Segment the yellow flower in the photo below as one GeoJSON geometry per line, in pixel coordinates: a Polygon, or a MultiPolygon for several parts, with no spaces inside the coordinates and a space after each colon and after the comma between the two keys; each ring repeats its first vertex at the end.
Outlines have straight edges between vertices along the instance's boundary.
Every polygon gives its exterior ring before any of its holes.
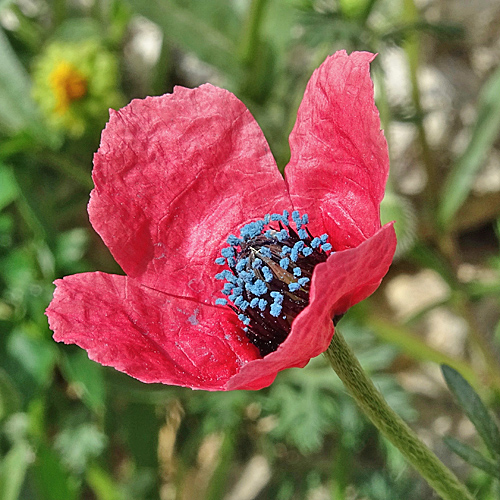
{"type": "Polygon", "coordinates": [[[35,63],[33,73],[33,96],[50,123],[54,128],[67,131],[71,136],[81,136],[89,126],[100,129],[107,120],[109,108],[121,107],[123,100],[118,89],[118,63],[114,55],[106,51],[97,40],[88,40],[77,43],[54,42],[46,48],[35,63]]]}
{"type": "Polygon", "coordinates": [[[57,101],[55,108],[56,113],[63,114],[67,111],[71,102],[80,99],[86,95],[87,91],[87,79],[74,65],[66,61],[61,61],[54,69],[50,75],[49,80],[57,101]]]}

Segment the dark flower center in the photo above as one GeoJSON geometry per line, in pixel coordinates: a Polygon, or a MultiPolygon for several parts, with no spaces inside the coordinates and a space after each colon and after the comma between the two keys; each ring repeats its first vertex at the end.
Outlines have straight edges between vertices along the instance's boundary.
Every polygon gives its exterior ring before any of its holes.
{"type": "Polygon", "coordinates": [[[286,210],[282,214],[266,215],[264,219],[245,225],[240,231],[240,238],[230,235],[226,242],[230,245],[221,250],[222,257],[216,259],[217,264],[230,267],[215,275],[216,279],[225,280],[222,293],[228,297],[216,299],[216,305],[229,305],[238,315],[244,326],[244,330],[250,342],[254,344],[264,356],[276,350],[289,334],[293,320],[308,304],[311,279],[314,267],[320,263],[326,261],[332,247],[327,241],[328,235],[313,237],[307,229],[308,217],[306,213],[302,216],[296,211],[292,212],[292,219],[296,229],[290,227],[289,214],[286,210]]]}

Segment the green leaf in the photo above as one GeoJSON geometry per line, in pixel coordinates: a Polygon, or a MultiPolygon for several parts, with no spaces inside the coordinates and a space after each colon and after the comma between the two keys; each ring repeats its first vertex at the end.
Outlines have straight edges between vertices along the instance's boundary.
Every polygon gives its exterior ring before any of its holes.
{"type": "Polygon", "coordinates": [[[28,444],[24,441],[20,441],[13,446],[5,456],[0,464],[0,498],[3,500],[18,500],[24,480],[27,468],[32,459],[32,453],[28,444]]]}
{"type": "Polygon", "coordinates": [[[20,329],[16,329],[12,333],[7,342],[7,351],[39,385],[46,385],[51,379],[56,357],[56,348],[50,340],[39,338],[33,338],[20,329]]]}
{"type": "MultiPolygon", "coordinates": [[[[172,0],[128,0],[136,12],[156,23],[162,28],[165,37],[173,43],[179,45],[185,50],[193,52],[200,59],[219,68],[232,73],[236,67],[236,48],[232,40],[213,27],[214,23],[208,23],[202,15],[196,16],[197,12],[187,7],[182,7],[172,0]]],[[[221,15],[225,12],[232,10],[225,2],[218,2],[227,6],[219,11],[221,15]]]]}
{"type": "Polygon", "coordinates": [[[18,192],[17,184],[14,177],[8,167],[0,163],[0,210],[2,210],[13,201],[17,198],[18,192]]]}
{"type": "Polygon", "coordinates": [[[449,389],[455,396],[459,404],[475,427],[481,437],[492,455],[500,458],[500,432],[497,425],[491,416],[488,410],[472,387],[469,384],[458,372],[449,366],[445,365],[441,365],[442,372],[449,389]]]}
{"type": "Polygon", "coordinates": [[[86,472],[86,479],[98,499],[99,500],[120,500],[121,496],[116,483],[114,482],[112,477],[104,470],[96,466],[90,466],[86,472]]]}
{"type": "Polygon", "coordinates": [[[271,389],[269,403],[276,408],[279,415],[278,424],[269,434],[279,439],[283,439],[297,447],[302,454],[308,454],[319,450],[323,442],[324,435],[332,428],[333,418],[336,413],[337,407],[331,393],[322,390],[317,386],[315,381],[306,379],[300,387],[283,383],[274,384],[271,389]]]}
{"type": "Polygon", "coordinates": [[[127,435],[127,444],[137,467],[142,467],[156,470],[158,466],[158,459],[157,454],[158,444],[159,422],[153,405],[144,404],[130,403],[123,411],[124,421],[124,425],[127,435]]]}
{"type": "Polygon", "coordinates": [[[30,80],[28,75],[12,48],[4,32],[0,27],[0,66],[2,70],[0,73],[0,127],[2,127],[11,133],[16,133],[23,129],[30,129],[35,133],[44,135],[34,103],[30,97],[30,80]]]}
{"type": "Polygon", "coordinates": [[[88,423],[84,423],[75,428],[67,428],[57,435],[55,442],[55,448],[60,452],[64,464],[75,473],[84,473],[88,462],[93,458],[99,456],[104,449],[107,443],[107,438],[95,425],[88,423]]]}
{"type": "Polygon", "coordinates": [[[0,0],[0,11],[5,8],[7,7],[15,1],[13,0],[0,0]]]}
{"type": "Polygon", "coordinates": [[[36,483],[38,487],[39,497],[42,500],[75,500],[79,498],[78,493],[78,487],[76,481],[70,476],[61,463],[56,453],[45,445],[39,444],[37,451],[37,460],[33,470],[36,483]]]}
{"type": "Polygon", "coordinates": [[[462,156],[457,160],[446,181],[438,214],[439,220],[443,227],[448,226],[470,192],[477,174],[500,131],[500,85],[500,67],[489,79],[482,88],[478,104],[478,114],[468,146],[462,156]]]}
{"type": "Polygon", "coordinates": [[[105,384],[101,365],[90,360],[85,351],[79,350],[66,357],[62,367],[66,378],[80,396],[86,405],[92,410],[96,412],[102,412],[104,408],[106,395],[105,384]]]}
{"type": "Polygon", "coordinates": [[[439,254],[429,246],[426,245],[418,240],[408,253],[409,258],[416,264],[424,268],[429,268],[435,270],[451,287],[455,287],[455,279],[449,263],[439,254]]]}
{"type": "Polygon", "coordinates": [[[2,368],[0,368],[0,421],[20,408],[20,395],[17,390],[7,372],[2,368]]]}
{"type": "Polygon", "coordinates": [[[390,192],[387,192],[380,206],[382,225],[395,220],[395,229],[397,237],[397,255],[400,255],[410,248],[414,244],[416,237],[416,225],[417,219],[414,209],[408,199],[390,192]]]}
{"type": "Polygon", "coordinates": [[[485,457],[480,453],[469,446],[449,436],[445,436],[444,441],[450,449],[471,465],[482,470],[488,474],[500,480],[500,464],[496,463],[492,460],[485,457]]]}

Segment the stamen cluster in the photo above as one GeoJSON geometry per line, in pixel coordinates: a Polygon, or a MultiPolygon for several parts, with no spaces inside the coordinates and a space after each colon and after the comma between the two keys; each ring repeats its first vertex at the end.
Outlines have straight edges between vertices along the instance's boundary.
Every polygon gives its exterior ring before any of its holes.
{"type": "Polygon", "coordinates": [[[289,212],[285,210],[282,214],[267,214],[263,219],[247,224],[240,229],[240,238],[230,234],[227,240],[228,246],[221,250],[222,257],[217,258],[215,262],[220,265],[227,265],[229,269],[225,269],[216,275],[216,279],[225,280],[222,292],[227,298],[217,298],[216,305],[229,305],[238,315],[243,324],[247,337],[259,350],[262,356],[276,350],[289,334],[293,319],[308,305],[310,284],[313,270],[318,263],[325,262],[333,246],[327,242],[328,234],[317,237],[312,236],[306,226],[309,222],[307,214],[301,216],[297,210],[291,214],[295,229],[290,226],[289,212]]]}

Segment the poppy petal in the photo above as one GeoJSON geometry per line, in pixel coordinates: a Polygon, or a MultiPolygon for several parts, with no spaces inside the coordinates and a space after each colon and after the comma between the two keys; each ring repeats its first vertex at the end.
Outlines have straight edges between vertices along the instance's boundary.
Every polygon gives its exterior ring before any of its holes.
{"type": "Polygon", "coordinates": [[[389,169],[389,161],[386,140],[380,128],[379,114],[374,102],[372,82],[369,71],[370,63],[375,56],[365,52],[355,52],[349,55],[344,51],[339,51],[328,58],[313,74],[308,84],[298,112],[297,121],[290,135],[291,161],[284,172],[295,209],[308,213],[311,221],[309,228],[314,234],[328,233],[335,250],[355,247],[372,235],[380,228],[379,206],[383,196],[389,169]]]}
{"type": "MultiPolygon", "coordinates": [[[[227,382],[245,363],[260,357],[256,348],[248,342],[241,329],[241,325],[233,312],[227,308],[200,304],[193,300],[176,297],[150,289],[127,277],[95,272],[69,276],[56,282],[57,287],[53,299],[46,312],[55,340],[69,344],[74,343],[87,350],[89,358],[107,366],[112,366],[144,382],[153,383],[158,382],[207,390],[224,390],[227,382]]],[[[276,375],[268,376],[270,384],[276,375]]]]}
{"type": "Polygon", "coordinates": [[[325,263],[318,264],[314,270],[312,279],[309,305],[294,320],[290,334],[276,351],[243,366],[241,370],[228,381],[228,389],[241,389],[254,388],[260,378],[287,368],[305,366],[311,358],[318,355],[326,350],[334,333],[332,318],[345,312],[348,308],[369,296],[377,289],[391,264],[396,246],[396,238],[392,222],[386,225],[370,238],[357,247],[343,251],[332,253],[325,263]],[[250,380],[253,387],[247,386],[250,380]]]}
{"type": "Polygon", "coordinates": [[[211,303],[220,286],[213,276],[221,270],[214,262],[226,244],[226,238],[248,222],[262,218],[266,213],[290,208],[291,202],[284,182],[261,130],[244,104],[228,91],[207,84],[195,89],[176,87],[173,94],[133,101],[123,109],[111,112],[110,120],[102,134],[100,147],[94,158],[93,178],[95,185],[89,205],[90,221],[126,274],[155,289],[211,303]]]}

